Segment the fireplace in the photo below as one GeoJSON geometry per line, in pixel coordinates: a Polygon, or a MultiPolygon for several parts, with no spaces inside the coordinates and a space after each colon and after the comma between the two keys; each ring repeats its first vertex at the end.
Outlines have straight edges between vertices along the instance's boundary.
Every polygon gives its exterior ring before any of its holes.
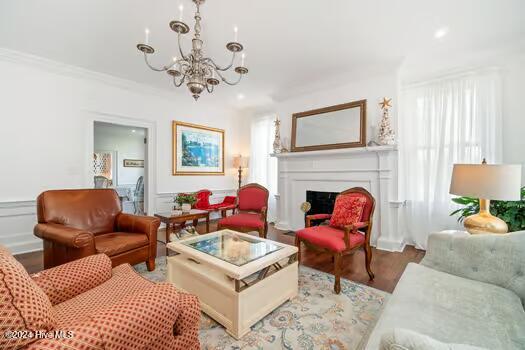
{"type": "Polygon", "coordinates": [[[333,212],[334,205],[336,197],[340,192],[330,192],[318,191],[306,190],[306,201],[311,204],[311,209],[306,213],[307,215],[320,214],[329,214],[333,212]]]}
{"type": "MultiPolygon", "coordinates": [[[[325,214],[332,214],[336,197],[340,192],[330,192],[320,191],[306,190],[306,201],[311,204],[311,209],[304,215],[325,214]]],[[[314,224],[318,224],[318,222],[314,222],[314,224]]]]}

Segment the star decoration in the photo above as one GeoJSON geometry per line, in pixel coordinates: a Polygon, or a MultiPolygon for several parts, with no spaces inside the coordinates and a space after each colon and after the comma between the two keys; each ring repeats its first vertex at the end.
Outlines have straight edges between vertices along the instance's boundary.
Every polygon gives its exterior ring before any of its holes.
{"type": "Polygon", "coordinates": [[[387,109],[393,106],[391,104],[392,99],[388,99],[385,97],[384,96],[383,101],[382,101],[378,104],[382,106],[380,107],[383,109],[387,109]]]}

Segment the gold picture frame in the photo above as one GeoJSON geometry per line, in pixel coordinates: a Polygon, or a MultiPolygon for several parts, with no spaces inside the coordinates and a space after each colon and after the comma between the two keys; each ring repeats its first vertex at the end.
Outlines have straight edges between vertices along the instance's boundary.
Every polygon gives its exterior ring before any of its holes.
{"type": "Polygon", "coordinates": [[[177,176],[194,175],[224,175],[225,131],[221,129],[177,121],[172,121],[172,147],[173,153],[172,157],[173,171],[173,175],[177,176]],[[188,142],[188,138],[193,139],[188,142]],[[207,145],[200,144],[198,143],[204,143],[207,145]]]}

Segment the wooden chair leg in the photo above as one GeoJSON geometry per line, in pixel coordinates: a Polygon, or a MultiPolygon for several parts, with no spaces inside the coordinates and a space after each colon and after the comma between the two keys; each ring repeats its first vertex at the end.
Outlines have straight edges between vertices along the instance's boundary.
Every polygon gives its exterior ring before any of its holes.
{"type": "Polygon", "coordinates": [[[340,282],[341,268],[342,258],[342,254],[340,253],[335,253],[334,256],[334,273],[335,277],[334,290],[336,294],[340,294],[341,289],[340,282]]]}
{"type": "Polygon", "coordinates": [[[365,263],[367,272],[369,276],[370,280],[373,280],[375,276],[374,275],[370,267],[372,258],[372,252],[371,248],[369,244],[365,244],[364,248],[365,254],[365,263]]]}
{"type": "Polygon", "coordinates": [[[147,269],[149,271],[154,271],[155,269],[155,259],[153,258],[151,258],[146,261],[147,269]]]}
{"type": "Polygon", "coordinates": [[[298,264],[300,264],[301,260],[301,242],[298,236],[296,236],[295,239],[295,244],[298,249],[297,258],[298,264]]]}

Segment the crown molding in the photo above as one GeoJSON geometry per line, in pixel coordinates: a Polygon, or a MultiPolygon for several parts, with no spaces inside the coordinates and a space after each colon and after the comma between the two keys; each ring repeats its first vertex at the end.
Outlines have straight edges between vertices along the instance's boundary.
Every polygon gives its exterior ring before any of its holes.
{"type": "Polygon", "coordinates": [[[142,93],[173,99],[173,95],[172,91],[156,88],[149,85],[140,83],[130,80],[121,78],[72,65],[23,52],[5,48],[0,48],[0,61],[18,64],[23,64],[46,71],[51,73],[58,74],[68,77],[88,80],[101,83],[110,86],[138,93],[142,93]]]}

